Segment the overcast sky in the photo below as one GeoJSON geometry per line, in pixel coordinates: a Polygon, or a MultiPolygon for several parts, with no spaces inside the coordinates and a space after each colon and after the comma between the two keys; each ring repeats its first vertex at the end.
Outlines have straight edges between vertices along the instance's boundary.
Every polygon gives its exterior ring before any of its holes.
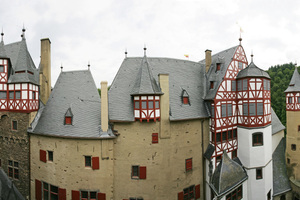
{"type": "Polygon", "coordinates": [[[191,61],[198,61],[204,59],[204,51],[209,48],[213,54],[237,45],[241,27],[243,31],[242,36],[242,44],[250,61],[251,50],[254,55],[254,63],[259,67],[265,69],[278,64],[300,61],[300,1],[292,0],[207,0],[151,0],[147,1],[135,0],[34,0],[27,1],[20,0],[1,0],[0,15],[0,27],[3,27],[5,45],[21,40],[21,31],[24,23],[26,30],[27,45],[37,68],[40,61],[40,38],[50,38],[52,55],[52,86],[54,86],[62,65],[64,71],[87,69],[88,62],[90,62],[91,70],[97,86],[100,87],[100,81],[106,80],[111,84],[124,58],[124,52],[127,47],[128,57],[138,57],[143,56],[143,48],[146,43],[148,57],[165,57],[185,59],[184,54],[188,54],[191,61]]]}

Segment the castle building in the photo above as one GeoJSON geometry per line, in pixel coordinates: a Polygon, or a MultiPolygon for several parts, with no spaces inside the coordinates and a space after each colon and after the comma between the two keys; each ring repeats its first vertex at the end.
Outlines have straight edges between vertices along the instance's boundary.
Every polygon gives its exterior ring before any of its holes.
{"type": "Polygon", "coordinates": [[[5,33],[1,33],[0,52],[0,166],[11,180],[13,180],[15,186],[26,199],[29,199],[30,193],[29,182],[30,184],[30,169],[29,162],[30,158],[29,153],[29,138],[27,133],[27,129],[34,118],[39,108],[40,88],[39,75],[44,73],[39,71],[41,70],[36,68],[28,51],[25,36],[25,29],[23,29],[22,37],[21,41],[5,45],[3,39],[5,33]]]}
{"type": "Polygon", "coordinates": [[[299,157],[299,147],[300,143],[299,142],[300,120],[299,116],[300,110],[300,75],[296,66],[291,80],[288,87],[285,91],[286,95],[286,118],[287,124],[286,147],[286,162],[287,164],[289,181],[290,181],[293,192],[293,199],[300,199],[300,177],[298,173],[300,169],[298,163],[300,162],[299,157]]]}

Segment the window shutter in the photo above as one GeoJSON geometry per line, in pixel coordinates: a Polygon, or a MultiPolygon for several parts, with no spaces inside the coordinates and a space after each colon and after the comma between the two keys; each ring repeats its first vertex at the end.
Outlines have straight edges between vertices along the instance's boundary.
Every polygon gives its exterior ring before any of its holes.
{"type": "Polygon", "coordinates": [[[142,179],[146,179],[146,166],[140,166],[139,171],[140,169],[140,174],[139,178],[142,179]]]}
{"type": "Polygon", "coordinates": [[[59,200],[66,200],[66,190],[67,189],[59,188],[59,190],[58,194],[59,200]]]}
{"type": "Polygon", "coordinates": [[[188,104],[189,102],[189,98],[187,97],[183,97],[183,104],[188,104]]]}
{"type": "Polygon", "coordinates": [[[106,194],[104,193],[98,193],[98,200],[106,200],[106,194]]]}
{"type": "Polygon", "coordinates": [[[42,198],[42,192],[41,194],[42,190],[41,185],[41,181],[40,181],[36,179],[35,180],[35,192],[36,200],[41,200],[42,198]]]}
{"type": "Polygon", "coordinates": [[[98,169],[99,169],[99,157],[92,157],[92,169],[95,169],[93,170],[98,169]]]}
{"type": "Polygon", "coordinates": [[[183,197],[183,192],[179,192],[178,195],[178,200],[183,200],[184,198],[183,199],[184,195],[183,197]]]}
{"type": "Polygon", "coordinates": [[[154,143],[158,143],[158,133],[152,133],[152,141],[153,145],[154,143]]]}
{"type": "Polygon", "coordinates": [[[78,191],[72,190],[72,200],[80,200],[80,192],[78,191]]]}
{"type": "Polygon", "coordinates": [[[47,163],[46,162],[46,151],[42,150],[40,150],[40,161],[47,163]]]}
{"type": "Polygon", "coordinates": [[[200,198],[200,185],[201,184],[195,186],[195,198],[198,199],[200,198]]]}
{"type": "Polygon", "coordinates": [[[72,123],[72,117],[70,117],[66,116],[65,119],[65,124],[67,125],[71,125],[72,123]]]}
{"type": "Polygon", "coordinates": [[[188,159],[186,159],[186,171],[188,171],[192,170],[192,158],[188,159]]]}

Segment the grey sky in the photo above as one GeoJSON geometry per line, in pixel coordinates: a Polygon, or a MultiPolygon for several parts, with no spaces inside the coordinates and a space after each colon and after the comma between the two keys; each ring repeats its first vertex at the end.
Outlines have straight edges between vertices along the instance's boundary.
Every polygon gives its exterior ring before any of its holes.
{"type": "Polygon", "coordinates": [[[167,57],[185,59],[184,54],[189,54],[189,60],[196,61],[203,60],[205,49],[211,49],[213,54],[238,44],[240,26],[243,30],[242,37],[242,44],[246,52],[249,62],[251,53],[253,49],[255,64],[259,67],[266,69],[271,66],[300,60],[300,2],[293,0],[280,1],[276,0],[187,0],[153,0],[149,1],[135,0],[88,0],[84,1],[72,0],[33,0],[29,1],[15,0],[2,0],[0,10],[0,25],[5,33],[4,40],[6,44],[19,41],[23,22],[25,26],[27,44],[36,65],[38,68],[40,53],[40,38],[50,38],[52,45],[52,83],[53,87],[60,72],[60,66],[63,65],[64,71],[86,69],[89,61],[97,87],[100,87],[100,81],[106,80],[111,84],[116,73],[124,58],[124,51],[127,47],[129,57],[138,57],[143,56],[143,48],[146,43],[148,57],[167,57]]]}

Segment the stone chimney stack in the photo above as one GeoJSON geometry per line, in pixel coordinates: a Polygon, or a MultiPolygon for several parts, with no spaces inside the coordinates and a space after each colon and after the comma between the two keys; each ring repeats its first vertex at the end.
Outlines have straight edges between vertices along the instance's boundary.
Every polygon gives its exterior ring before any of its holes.
{"type": "Polygon", "coordinates": [[[101,84],[101,127],[103,132],[107,132],[108,130],[108,98],[107,81],[102,81],[101,84]]]}
{"type": "Polygon", "coordinates": [[[161,90],[164,94],[160,96],[160,117],[161,115],[160,124],[160,138],[170,138],[171,134],[170,133],[170,123],[169,119],[170,115],[169,94],[169,74],[159,74],[159,77],[158,77],[161,90]]]}
{"type": "Polygon", "coordinates": [[[211,53],[212,51],[207,49],[205,52],[205,64],[206,68],[204,69],[206,69],[206,73],[207,73],[210,67],[212,62],[211,53]]]}
{"type": "Polygon", "coordinates": [[[51,43],[48,37],[44,39],[41,39],[41,53],[40,70],[39,74],[40,78],[39,82],[40,84],[40,98],[44,104],[46,104],[50,95],[51,91],[51,43]]]}

